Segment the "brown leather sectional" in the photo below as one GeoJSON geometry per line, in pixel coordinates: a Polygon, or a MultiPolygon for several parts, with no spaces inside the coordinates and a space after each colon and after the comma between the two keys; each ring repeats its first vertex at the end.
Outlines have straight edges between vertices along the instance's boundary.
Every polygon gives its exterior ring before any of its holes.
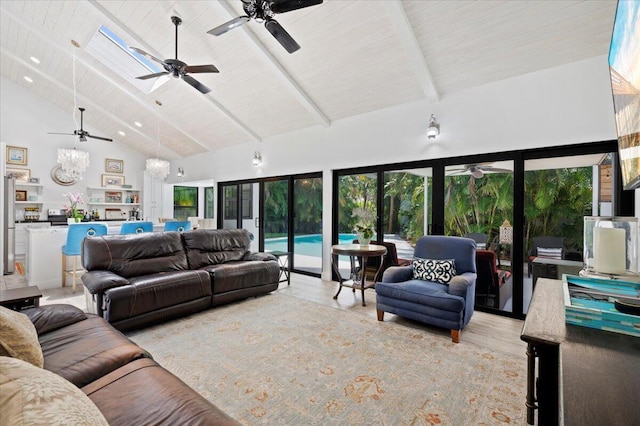
{"type": "Polygon", "coordinates": [[[59,375],[81,389],[99,409],[110,425],[239,425],[236,421],[196,392],[178,378],[155,362],[149,353],[138,346],[100,317],[85,313],[72,305],[47,305],[22,311],[31,319],[35,326],[44,357],[44,368],[59,375]]]}
{"type": "Polygon", "coordinates": [[[207,229],[183,232],[165,232],[124,235],[110,235],[85,238],[82,245],[82,263],[87,272],[82,276],[88,312],[99,315],[121,331],[152,324],[222,304],[271,292],[278,287],[280,270],[276,259],[272,254],[250,252],[250,235],[246,229],[207,229]]]}

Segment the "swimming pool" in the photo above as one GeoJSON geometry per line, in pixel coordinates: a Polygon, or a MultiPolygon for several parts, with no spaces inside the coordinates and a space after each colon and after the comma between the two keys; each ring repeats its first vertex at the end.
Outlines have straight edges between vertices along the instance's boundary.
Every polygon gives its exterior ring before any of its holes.
{"type": "MultiPolygon", "coordinates": [[[[322,258],[322,234],[311,234],[309,235],[302,235],[294,237],[294,252],[299,255],[303,255],[322,258]]],[[[287,237],[281,237],[277,238],[273,238],[265,239],[265,251],[288,251],[287,243],[288,239],[287,237]]],[[[339,234],[339,244],[350,244],[357,237],[353,234],[339,234]]]]}

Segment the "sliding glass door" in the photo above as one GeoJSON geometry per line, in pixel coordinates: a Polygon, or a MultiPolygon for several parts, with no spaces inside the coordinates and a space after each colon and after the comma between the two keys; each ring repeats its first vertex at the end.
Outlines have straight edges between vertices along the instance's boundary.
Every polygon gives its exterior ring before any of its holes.
{"type": "Polygon", "coordinates": [[[251,237],[251,251],[258,251],[261,234],[261,230],[259,222],[259,183],[228,184],[222,185],[220,192],[222,196],[220,210],[222,219],[219,223],[223,229],[234,229],[243,228],[249,230],[251,237]]]}
{"type": "Polygon", "coordinates": [[[307,272],[319,275],[322,271],[322,194],[323,188],[322,177],[316,176],[293,178],[293,253],[293,266],[296,271],[307,272]]]}

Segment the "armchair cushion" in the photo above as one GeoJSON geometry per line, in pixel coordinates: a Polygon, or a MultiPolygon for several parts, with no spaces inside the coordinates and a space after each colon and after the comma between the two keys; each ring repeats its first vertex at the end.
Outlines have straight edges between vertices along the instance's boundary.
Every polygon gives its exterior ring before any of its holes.
{"type": "Polygon", "coordinates": [[[435,259],[424,259],[416,257],[413,260],[413,278],[421,280],[437,282],[441,284],[446,284],[450,282],[452,278],[456,275],[454,259],[439,260],[435,259]]]}
{"type": "Polygon", "coordinates": [[[537,255],[541,257],[549,258],[554,259],[562,259],[562,248],[548,248],[538,247],[537,250],[537,255]]]}

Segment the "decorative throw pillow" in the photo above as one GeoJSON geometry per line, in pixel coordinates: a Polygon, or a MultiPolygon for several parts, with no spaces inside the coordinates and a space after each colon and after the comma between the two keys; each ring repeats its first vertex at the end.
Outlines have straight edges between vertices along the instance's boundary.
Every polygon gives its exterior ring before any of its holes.
{"type": "Polygon", "coordinates": [[[442,284],[448,284],[456,274],[455,267],[455,263],[454,259],[441,260],[427,259],[423,259],[415,257],[413,260],[413,278],[423,280],[441,283],[442,284]]]}
{"type": "Polygon", "coordinates": [[[50,371],[35,367],[28,363],[15,358],[0,357],[0,405],[2,409],[0,413],[0,425],[34,425],[39,424],[56,425],[108,425],[106,419],[89,398],[78,388],[60,376],[50,371]]]}
{"type": "Polygon", "coordinates": [[[27,315],[0,306],[0,355],[14,357],[30,363],[37,367],[42,368],[44,363],[42,349],[39,343],[36,328],[27,315]]]}
{"type": "Polygon", "coordinates": [[[562,257],[562,248],[539,248],[541,247],[537,248],[537,255],[541,257],[549,258],[554,259],[561,259],[562,257]]]}

